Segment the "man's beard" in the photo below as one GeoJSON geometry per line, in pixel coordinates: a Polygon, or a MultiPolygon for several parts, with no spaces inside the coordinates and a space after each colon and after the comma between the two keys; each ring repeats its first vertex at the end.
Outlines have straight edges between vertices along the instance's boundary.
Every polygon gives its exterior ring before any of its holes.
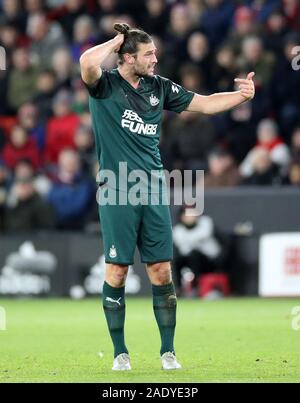
{"type": "Polygon", "coordinates": [[[153,75],[149,73],[149,69],[147,69],[144,67],[135,67],[135,75],[140,78],[152,77],[151,76],[153,75]]]}

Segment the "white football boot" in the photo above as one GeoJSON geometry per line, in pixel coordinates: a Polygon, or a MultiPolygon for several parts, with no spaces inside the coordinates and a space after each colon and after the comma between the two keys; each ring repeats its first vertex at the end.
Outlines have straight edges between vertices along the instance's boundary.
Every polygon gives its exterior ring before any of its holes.
{"type": "Polygon", "coordinates": [[[120,371],[127,370],[131,370],[131,367],[129,355],[126,353],[121,353],[123,354],[119,354],[114,360],[112,370],[120,371]]]}
{"type": "Polygon", "coordinates": [[[162,365],[162,369],[167,370],[172,370],[181,369],[182,367],[177,361],[175,354],[172,352],[165,352],[161,357],[162,365]]]}

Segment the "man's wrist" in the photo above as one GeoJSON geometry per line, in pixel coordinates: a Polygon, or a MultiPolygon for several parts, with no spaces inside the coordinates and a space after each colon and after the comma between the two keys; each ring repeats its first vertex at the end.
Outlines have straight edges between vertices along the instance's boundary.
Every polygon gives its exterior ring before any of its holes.
{"type": "Polygon", "coordinates": [[[111,40],[112,42],[112,47],[113,45],[112,51],[116,53],[117,53],[120,47],[121,46],[120,41],[118,36],[116,36],[111,40]]]}
{"type": "Polygon", "coordinates": [[[251,99],[249,98],[247,98],[243,95],[242,95],[241,91],[238,91],[236,92],[239,98],[240,102],[241,103],[245,102],[251,99]]]}

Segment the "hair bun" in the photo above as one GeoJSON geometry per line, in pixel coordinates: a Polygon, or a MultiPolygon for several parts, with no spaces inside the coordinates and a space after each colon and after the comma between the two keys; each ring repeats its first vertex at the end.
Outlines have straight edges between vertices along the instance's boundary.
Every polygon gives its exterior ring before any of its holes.
{"type": "Polygon", "coordinates": [[[128,24],[124,23],[115,23],[114,25],[114,29],[118,32],[124,35],[127,35],[129,30],[130,30],[130,26],[128,24]]]}

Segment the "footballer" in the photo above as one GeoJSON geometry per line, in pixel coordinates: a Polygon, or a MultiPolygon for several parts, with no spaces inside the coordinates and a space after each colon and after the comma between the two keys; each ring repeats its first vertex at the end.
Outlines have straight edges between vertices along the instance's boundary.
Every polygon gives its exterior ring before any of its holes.
{"type": "MultiPolygon", "coordinates": [[[[149,176],[154,172],[163,172],[159,149],[159,143],[163,109],[179,113],[185,110],[209,115],[225,111],[253,98],[255,93],[253,79],[254,73],[249,73],[246,79],[236,78],[239,87],[237,91],[203,96],[187,90],[168,79],[155,74],[155,67],[158,62],[155,44],[149,34],[140,29],[130,28],[126,23],[117,23],[113,26],[118,33],[113,39],[87,50],[80,58],[81,76],[90,94],[89,101],[95,139],[97,156],[100,164],[100,173],[110,170],[120,180],[119,164],[126,161],[128,172],[142,172],[149,176]],[[102,70],[101,65],[114,52],[118,54],[118,67],[111,70],[102,70]]],[[[131,362],[124,335],[125,309],[125,283],[129,265],[133,264],[135,247],[138,247],[142,261],[145,265],[152,287],[154,313],[161,336],[161,346],[160,353],[163,370],[173,370],[182,368],[175,355],[174,340],[177,300],[171,272],[171,262],[173,255],[171,219],[168,205],[164,203],[117,203],[100,204],[99,209],[103,238],[106,268],[103,290],[103,305],[109,331],[114,348],[113,370],[131,370],[131,362]]],[[[118,195],[124,195],[132,185],[123,180],[116,181],[111,184],[103,179],[99,189],[100,193],[111,186],[118,195]]],[[[158,197],[166,193],[165,186],[154,190],[145,183],[145,195],[157,192],[158,197]]]]}

